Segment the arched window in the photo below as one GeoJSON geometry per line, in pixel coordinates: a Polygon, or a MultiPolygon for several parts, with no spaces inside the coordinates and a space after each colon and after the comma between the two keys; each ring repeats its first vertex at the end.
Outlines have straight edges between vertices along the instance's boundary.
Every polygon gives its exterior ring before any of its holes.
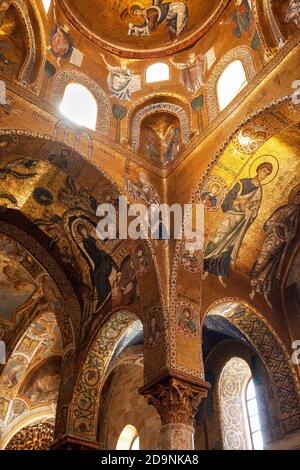
{"type": "Polygon", "coordinates": [[[259,416],[256,395],[254,383],[253,378],[251,378],[248,384],[246,391],[246,404],[248,417],[251,436],[252,444],[254,450],[263,450],[263,441],[259,416]]]}
{"type": "Polygon", "coordinates": [[[127,425],[123,430],[120,435],[117,443],[116,450],[139,450],[139,436],[137,430],[134,426],[130,425],[127,425]]]}
{"type": "Polygon", "coordinates": [[[166,81],[170,79],[170,70],[168,65],[164,63],[157,63],[150,65],[146,70],[146,83],[152,83],[162,81],[166,81]]]}
{"type": "Polygon", "coordinates": [[[228,65],[223,72],[220,77],[217,84],[217,92],[219,107],[220,111],[223,111],[243,89],[248,83],[243,65],[240,60],[235,60],[228,65]]]}
{"type": "Polygon", "coordinates": [[[76,83],[71,83],[66,86],[63,98],[60,105],[60,111],[65,117],[77,124],[88,128],[92,130],[96,130],[98,108],[97,103],[92,93],[83,85],[76,83]]]}
{"type": "Polygon", "coordinates": [[[51,0],[42,0],[42,1],[44,8],[46,14],[48,14],[51,4],[51,0]]]}
{"type": "Polygon", "coordinates": [[[229,361],[225,365],[220,376],[219,387],[219,394],[221,417],[224,445],[225,450],[256,450],[263,449],[263,443],[256,398],[254,385],[250,369],[246,361],[238,357],[234,357],[229,361]]]}

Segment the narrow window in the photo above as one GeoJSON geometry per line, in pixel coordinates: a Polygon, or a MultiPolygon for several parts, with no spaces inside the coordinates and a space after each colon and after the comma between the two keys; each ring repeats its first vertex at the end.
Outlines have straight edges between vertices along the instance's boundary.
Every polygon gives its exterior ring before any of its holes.
{"type": "Polygon", "coordinates": [[[263,441],[259,416],[256,395],[253,378],[251,378],[248,384],[246,392],[246,401],[248,417],[251,436],[253,448],[255,450],[263,450],[263,441]]]}

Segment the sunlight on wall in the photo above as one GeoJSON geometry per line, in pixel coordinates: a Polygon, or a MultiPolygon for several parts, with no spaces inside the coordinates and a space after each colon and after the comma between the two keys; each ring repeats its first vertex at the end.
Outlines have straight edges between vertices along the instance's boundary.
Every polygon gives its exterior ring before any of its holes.
{"type": "Polygon", "coordinates": [[[146,71],[146,83],[152,83],[162,81],[166,81],[170,79],[170,70],[168,65],[164,63],[156,63],[149,66],[146,71]]]}
{"type": "Polygon", "coordinates": [[[60,107],[61,113],[67,118],[77,124],[88,128],[92,130],[96,130],[98,109],[96,100],[90,91],[82,85],[73,83],[67,85],[60,107]]]}
{"type": "Polygon", "coordinates": [[[225,69],[221,75],[218,81],[217,88],[217,93],[220,111],[223,111],[233,100],[246,86],[248,84],[244,68],[242,63],[239,59],[230,63],[225,69]]]}

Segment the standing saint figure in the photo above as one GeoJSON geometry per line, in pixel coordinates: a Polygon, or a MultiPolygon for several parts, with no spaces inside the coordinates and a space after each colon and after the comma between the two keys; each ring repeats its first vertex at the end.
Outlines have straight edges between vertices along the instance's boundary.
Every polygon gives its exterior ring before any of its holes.
{"type": "Polygon", "coordinates": [[[256,293],[263,294],[268,305],[272,308],[271,304],[268,297],[275,285],[279,283],[283,265],[286,253],[296,235],[300,219],[300,184],[291,191],[288,204],[277,209],[267,221],[264,226],[264,230],[266,235],[259,257],[254,265],[250,275],[251,285],[251,292],[250,297],[253,301],[256,293]]]}
{"type": "Polygon", "coordinates": [[[200,88],[204,85],[205,81],[205,76],[207,69],[207,60],[206,55],[197,55],[193,52],[194,53],[189,54],[187,61],[182,63],[176,63],[170,58],[170,62],[174,65],[176,69],[180,70],[181,81],[186,88],[189,92],[194,93],[198,92],[200,88]]]}
{"type": "Polygon", "coordinates": [[[230,273],[230,269],[234,267],[239,251],[245,236],[249,228],[257,217],[261,204],[263,192],[262,191],[262,182],[272,174],[273,168],[272,163],[266,162],[259,165],[256,170],[256,176],[253,178],[246,178],[239,180],[227,195],[221,207],[225,215],[221,221],[213,240],[208,243],[204,258],[204,279],[210,274],[217,275],[221,284],[226,287],[222,277],[229,277],[230,273]]]}
{"type": "Polygon", "coordinates": [[[188,6],[183,2],[171,2],[163,3],[163,0],[153,0],[151,6],[144,8],[137,4],[132,5],[122,13],[121,17],[123,20],[126,16],[130,16],[139,20],[144,20],[144,24],[139,24],[129,23],[128,35],[141,36],[149,36],[152,32],[156,31],[161,24],[166,23],[168,24],[170,38],[174,40],[178,38],[186,28],[189,18],[188,6]]]}
{"type": "Polygon", "coordinates": [[[300,28],[300,0],[291,0],[291,1],[285,15],[285,19],[287,23],[294,22],[298,28],[299,26],[300,28]]]}
{"type": "Polygon", "coordinates": [[[105,64],[108,69],[109,73],[107,82],[112,96],[118,98],[119,100],[130,101],[132,94],[132,92],[137,91],[141,88],[141,80],[140,76],[135,74],[131,71],[129,69],[126,62],[122,61],[120,66],[111,66],[107,61],[104,55],[102,55],[103,60],[105,64]]]}
{"type": "Polygon", "coordinates": [[[139,181],[136,183],[132,181],[129,177],[125,177],[125,186],[126,190],[130,196],[136,201],[143,201],[149,204],[160,205],[160,201],[158,193],[154,187],[149,181],[146,175],[143,170],[139,170],[139,181]]]}
{"type": "Polygon", "coordinates": [[[105,302],[108,297],[111,293],[110,275],[111,275],[113,267],[113,262],[110,256],[104,251],[99,249],[97,245],[97,240],[89,234],[85,225],[78,225],[78,233],[81,237],[81,248],[85,255],[88,261],[90,269],[90,274],[95,292],[97,301],[95,312],[98,312],[105,302]]]}

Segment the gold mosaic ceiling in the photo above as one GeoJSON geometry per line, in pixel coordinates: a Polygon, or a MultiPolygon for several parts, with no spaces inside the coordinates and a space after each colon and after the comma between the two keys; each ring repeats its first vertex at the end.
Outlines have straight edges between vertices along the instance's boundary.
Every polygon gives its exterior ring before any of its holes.
{"type": "Polygon", "coordinates": [[[110,51],[128,57],[145,57],[151,52],[153,56],[160,56],[173,53],[193,44],[204,35],[221,14],[229,1],[225,0],[187,0],[179,2],[172,2],[165,0],[88,0],[58,0],[59,3],[72,23],[86,35],[93,39],[98,44],[110,51]]]}

